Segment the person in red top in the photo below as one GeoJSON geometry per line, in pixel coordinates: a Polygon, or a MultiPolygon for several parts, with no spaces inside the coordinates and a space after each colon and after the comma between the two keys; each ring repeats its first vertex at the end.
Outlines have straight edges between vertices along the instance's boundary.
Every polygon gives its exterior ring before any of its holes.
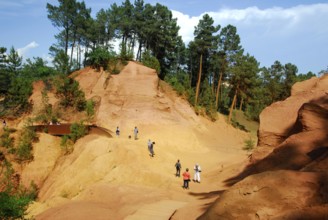
{"type": "Polygon", "coordinates": [[[189,189],[190,174],[188,171],[190,170],[187,168],[186,167],[186,171],[182,174],[184,183],[183,186],[184,189],[189,189]]]}

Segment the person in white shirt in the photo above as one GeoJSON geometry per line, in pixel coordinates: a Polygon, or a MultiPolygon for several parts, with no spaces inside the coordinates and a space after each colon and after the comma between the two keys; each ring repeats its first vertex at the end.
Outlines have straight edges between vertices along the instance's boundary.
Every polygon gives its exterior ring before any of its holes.
{"type": "Polygon", "coordinates": [[[138,136],[138,128],[136,126],[134,129],[134,139],[137,140],[138,139],[137,134],[138,136]]]}
{"type": "Polygon", "coordinates": [[[196,182],[200,183],[201,179],[200,176],[201,168],[199,164],[197,162],[194,167],[195,174],[194,175],[194,180],[193,178],[194,182],[196,182]]]}

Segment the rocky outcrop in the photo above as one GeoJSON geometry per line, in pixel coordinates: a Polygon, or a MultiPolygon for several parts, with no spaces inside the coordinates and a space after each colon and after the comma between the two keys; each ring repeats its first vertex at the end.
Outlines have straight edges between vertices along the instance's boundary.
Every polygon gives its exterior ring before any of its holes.
{"type": "Polygon", "coordinates": [[[244,170],[237,175],[226,180],[226,184],[233,187],[225,191],[222,195],[199,219],[328,219],[328,94],[328,75],[319,78],[313,78],[303,83],[298,83],[293,87],[292,96],[284,101],[275,103],[264,110],[260,116],[261,120],[259,135],[259,146],[253,154],[249,164],[244,170]]]}
{"type": "MultiPolygon", "coordinates": [[[[326,98],[328,95],[328,73],[320,78],[314,77],[304,82],[296,83],[292,88],[291,97],[290,97],[283,101],[277,102],[264,109],[260,115],[260,125],[258,135],[259,140],[258,143],[258,150],[254,152],[253,159],[261,159],[268,155],[272,150],[278,146],[291,135],[302,131],[302,128],[297,119],[301,108],[305,103],[311,103],[323,108],[327,108],[326,98]]],[[[309,121],[304,123],[310,123],[309,121]]]]}

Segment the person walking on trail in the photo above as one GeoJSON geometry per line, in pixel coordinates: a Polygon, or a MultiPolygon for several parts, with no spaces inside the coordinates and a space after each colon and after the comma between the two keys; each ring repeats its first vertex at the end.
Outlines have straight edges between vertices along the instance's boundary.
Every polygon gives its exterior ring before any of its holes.
{"type": "Polygon", "coordinates": [[[200,178],[201,166],[200,168],[199,164],[196,163],[194,167],[195,174],[194,175],[194,180],[193,178],[194,182],[196,182],[200,183],[201,179],[200,178]]]}
{"type": "Polygon", "coordinates": [[[134,129],[134,139],[137,140],[138,130],[138,128],[136,126],[134,129]]]}
{"type": "Polygon", "coordinates": [[[185,189],[189,189],[189,185],[190,177],[189,169],[187,167],[186,170],[182,175],[183,177],[183,188],[185,189]]]}
{"type": "Polygon", "coordinates": [[[153,147],[154,142],[153,142],[149,139],[147,144],[148,146],[148,150],[150,154],[151,158],[152,157],[154,156],[154,152],[153,147]]]}
{"type": "Polygon", "coordinates": [[[5,126],[7,125],[5,120],[3,120],[3,127],[7,127],[5,126]]]}
{"type": "Polygon", "coordinates": [[[176,171],[176,177],[180,177],[181,164],[179,159],[178,161],[177,159],[176,165],[175,163],[176,171]]]}
{"type": "Polygon", "coordinates": [[[120,132],[120,130],[118,126],[117,126],[116,130],[116,134],[119,138],[120,132]]]}

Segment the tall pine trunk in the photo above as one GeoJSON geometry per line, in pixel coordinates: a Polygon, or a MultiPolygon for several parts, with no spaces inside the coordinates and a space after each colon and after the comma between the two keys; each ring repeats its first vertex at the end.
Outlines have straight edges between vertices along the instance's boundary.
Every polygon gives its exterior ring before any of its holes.
{"type": "Polygon", "coordinates": [[[73,62],[73,55],[76,42],[76,40],[77,30],[75,29],[73,29],[74,33],[73,34],[73,39],[72,39],[73,41],[71,49],[71,53],[70,58],[69,66],[71,69],[73,62]]]}
{"type": "Polygon", "coordinates": [[[80,43],[78,40],[77,47],[77,56],[76,57],[77,61],[78,69],[81,69],[81,63],[80,60],[81,62],[80,57],[81,51],[80,47],[80,43]]]}
{"type": "Polygon", "coordinates": [[[67,27],[65,30],[65,53],[67,56],[68,48],[69,34],[69,30],[67,27]]]}
{"type": "Polygon", "coordinates": [[[213,72],[212,85],[212,94],[216,93],[215,92],[215,74],[216,76],[215,72],[213,72]]]}
{"type": "Polygon", "coordinates": [[[136,60],[141,61],[142,46],[142,42],[140,41],[139,40],[138,52],[137,53],[136,60]]]}
{"type": "Polygon", "coordinates": [[[237,88],[236,88],[232,103],[231,105],[229,114],[228,119],[228,123],[230,124],[232,116],[232,113],[236,102],[238,87],[237,85],[237,88]]]}
{"type": "Polygon", "coordinates": [[[242,97],[239,109],[241,112],[242,109],[244,98],[242,97]]]}
{"type": "Polygon", "coordinates": [[[190,88],[192,88],[192,81],[193,77],[192,75],[193,71],[192,64],[193,59],[192,61],[192,56],[190,56],[190,88]]]}
{"type": "Polygon", "coordinates": [[[221,70],[220,74],[217,87],[216,94],[216,101],[215,105],[216,107],[216,111],[218,108],[219,96],[221,84],[223,73],[221,70]]]}
{"type": "Polygon", "coordinates": [[[197,84],[196,88],[195,101],[195,105],[196,107],[198,103],[198,99],[200,87],[201,78],[202,70],[202,58],[203,54],[201,54],[200,58],[200,62],[199,71],[197,84]]]}
{"type": "Polygon", "coordinates": [[[73,54],[75,45],[75,41],[74,39],[71,49],[71,53],[70,58],[69,67],[72,67],[73,59],[73,54]]]}

